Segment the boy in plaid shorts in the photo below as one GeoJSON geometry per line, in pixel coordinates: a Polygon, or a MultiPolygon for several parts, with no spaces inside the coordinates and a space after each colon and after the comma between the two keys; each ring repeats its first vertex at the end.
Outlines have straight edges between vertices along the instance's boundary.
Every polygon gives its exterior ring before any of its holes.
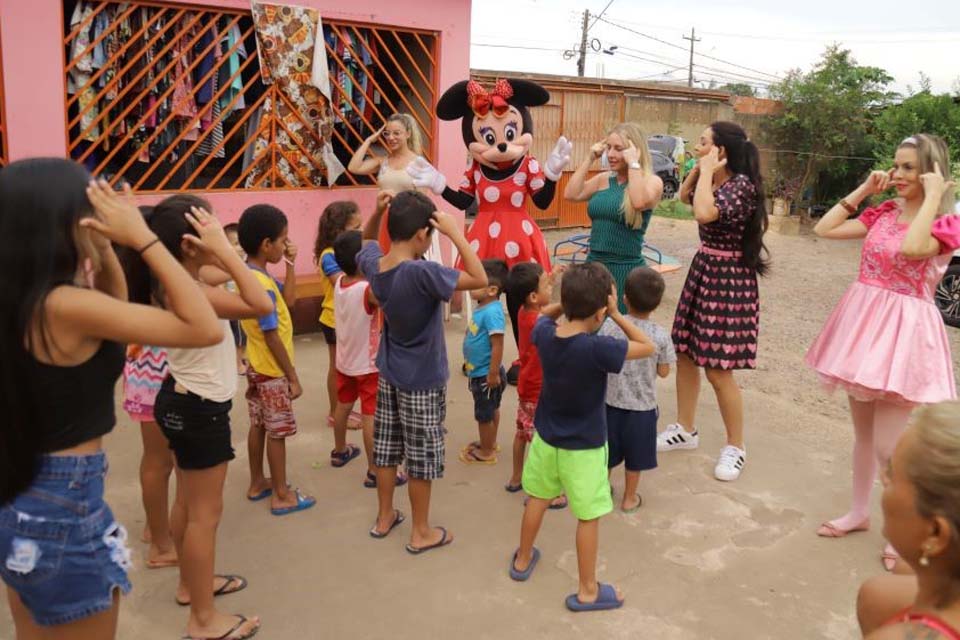
{"type": "Polygon", "coordinates": [[[455,219],[439,211],[428,197],[416,191],[404,191],[394,197],[390,203],[387,227],[391,242],[388,253],[383,255],[376,241],[383,206],[378,202],[377,213],[368,220],[364,228],[364,245],[357,257],[357,262],[384,314],[384,330],[376,362],[380,374],[374,429],[374,464],[376,468],[379,510],[377,519],[369,535],[381,539],[404,520],[402,513],[392,507],[397,468],[405,459],[409,482],[408,487],[413,522],[407,552],[417,554],[449,544],[454,538],[444,527],[431,527],[428,520],[432,480],[441,478],[444,470],[444,446],[443,425],[446,407],[446,385],[449,375],[443,329],[442,302],[450,299],[455,291],[476,289],[486,286],[487,280],[482,264],[460,230],[455,219]],[[464,273],[421,258],[430,246],[434,228],[451,239],[463,259],[464,273]]]}
{"type": "Polygon", "coordinates": [[[593,261],[571,267],[564,275],[561,285],[561,305],[568,322],[558,325],[559,309],[536,320],[532,335],[543,368],[543,384],[535,416],[536,430],[523,471],[522,486],[530,496],[522,520],[520,545],[511,558],[508,574],[516,581],[529,580],[541,554],[533,544],[551,500],[563,493],[567,495],[570,509],[578,520],[576,539],[580,588],[566,599],[566,606],[573,611],[610,609],[622,606],[623,596],[613,586],[597,583],[596,566],[599,541],[599,519],[613,508],[607,468],[607,439],[605,398],[608,374],[620,372],[625,361],[653,355],[655,347],[649,338],[619,312],[613,278],[604,266],[593,261]],[[596,334],[607,316],[616,323],[626,336],[626,340],[596,334]]]}
{"type": "Polygon", "coordinates": [[[291,403],[303,393],[293,362],[293,330],[289,307],[296,302],[296,285],[293,264],[297,249],[288,239],[288,225],[286,216],[272,205],[253,205],[244,211],[239,221],[238,234],[241,245],[248,256],[248,264],[273,301],[275,311],[261,318],[241,320],[241,326],[248,339],[247,353],[249,361],[247,398],[250,417],[248,447],[251,481],[247,496],[253,502],[271,497],[271,513],[278,516],[294,513],[314,506],[316,499],[288,486],[286,475],[286,439],[298,432],[291,403]],[[267,263],[276,264],[282,260],[287,262],[286,277],[282,287],[267,271],[267,263]],[[271,475],[270,483],[265,477],[263,468],[264,448],[266,452],[271,475]]]}

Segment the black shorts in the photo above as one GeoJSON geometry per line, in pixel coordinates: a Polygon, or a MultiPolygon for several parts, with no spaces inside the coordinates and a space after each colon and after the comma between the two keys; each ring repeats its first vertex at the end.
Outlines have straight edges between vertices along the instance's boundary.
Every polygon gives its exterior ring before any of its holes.
{"type": "Polygon", "coordinates": [[[238,348],[244,348],[247,342],[245,334],[242,329],[238,320],[231,320],[229,322],[231,330],[233,334],[235,346],[238,348]]]}
{"type": "Polygon", "coordinates": [[[170,448],[174,453],[178,467],[185,470],[197,470],[211,468],[234,459],[235,455],[231,442],[230,415],[232,401],[218,402],[207,400],[193,393],[178,393],[174,388],[176,384],[172,376],[167,376],[154,403],[155,419],[168,441],[170,448]]]}
{"type": "Polygon", "coordinates": [[[495,412],[500,408],[503,392],[506,386],[506,373],[502,366],[500,372],[501,385],[495,388],[490,388],[487,383],[487,376],[470,377],[468,385],[474,399],[474,412],[475,420],[479,423],[492,422],[495,416],[495,412]]]}
{"type": "Polygon", "coordinates": [[[606,412],[608,435],[608,468],[613,468],[624,462],[628,471],[643,471],[657,468],[656,442],[657,433],[658,409],[646,411],[635,411],[618,408],[607,405],[606,412]]]}
{"type": "Polygon", "coordinates": [[[320,322],[320,327],[327,345],[336,345],[336,333],[335,328],[326,325],[320,322]]]}

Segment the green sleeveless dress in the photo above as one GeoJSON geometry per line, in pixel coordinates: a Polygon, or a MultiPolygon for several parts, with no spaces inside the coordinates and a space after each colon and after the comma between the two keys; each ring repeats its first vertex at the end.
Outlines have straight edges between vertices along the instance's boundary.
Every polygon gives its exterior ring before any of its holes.
{"type": "Polygon", "coordinates": [[[595,193],[588,202],[588,215],[591,220],[590,247],[588,261],[598,262],[606,266],[613,276],[618,292],[618,305],[622,313],[627,313],[622,298],[626,277],[633,268],[647,265],[642,253],[645,234],[652,215],[652,210],[645,210],[642,214],[642,226],[638,229],[633,229],[625,223],[622,205],[626,184],[622,185],[618,184],[616,176],[612,175],[609,179],[608,188],[595,193]]]}

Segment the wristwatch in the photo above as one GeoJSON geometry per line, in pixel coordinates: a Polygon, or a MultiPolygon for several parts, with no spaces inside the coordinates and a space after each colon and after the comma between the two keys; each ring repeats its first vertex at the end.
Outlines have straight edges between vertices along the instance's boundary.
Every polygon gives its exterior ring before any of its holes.
{"type": "Polygon", "coordinates": [[[633,162],[632,162],[628,165],[629,169],[639,170],[642,168],[639,162],[635,161],[633,162]]]}

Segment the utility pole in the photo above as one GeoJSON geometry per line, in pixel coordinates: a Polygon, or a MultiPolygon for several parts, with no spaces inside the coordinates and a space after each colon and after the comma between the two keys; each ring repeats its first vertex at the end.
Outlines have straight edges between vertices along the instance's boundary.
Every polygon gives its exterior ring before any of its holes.
{"type": "Polygon", "coordinates": [[[587,52],[587,47],[589,24],[590,14],[589,10],[585,10],[584,13],[582,25],[582,31],[579,55],[577,66],[578,70],[578,76],[583,77],[585,73],[585,64],[587,52]]]}
{"type": "Polygon", "coordinates": [[[701,38],[695,38],[695,28],[691,28],[691,37],[683,36],[683,39],[686,39],[690,41],[690,54],[689,63],[688,88],[693,86],[694,51],[695,43],[700,41],[701,38]]]}

